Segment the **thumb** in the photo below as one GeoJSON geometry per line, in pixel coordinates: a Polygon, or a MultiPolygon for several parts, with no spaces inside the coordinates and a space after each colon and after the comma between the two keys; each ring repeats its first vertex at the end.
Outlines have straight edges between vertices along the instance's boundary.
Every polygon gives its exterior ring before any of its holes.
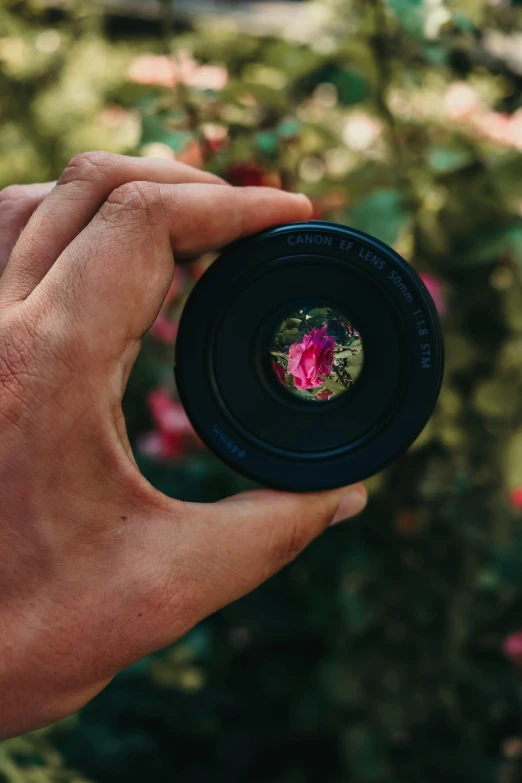
{"type": "Polygon", "coordinates": [[[291,561],[314,539],[331,525],[359,513],[366,506],[367,494],[362,483],[351,487],[332,491],[302,494],[286,493],[273,490],[255,490],[235,496],[214,504],[197,506],[199,513],[194,513],[187,547],[192,554],[191,562],[205,564],[206,589],[201,592],[207,596],[208,604],[202,609],[206,615],[237,599],[259,585],[291,561]]]}
{"type": "Polygon", "coordinates": [[[366,504],[366,490],[361,483],[348,488],[300,495],[272,490],[253,490],[213,504],[186,503],[154,493],[153,509],[150,505],[150,494],[146,493],[147,513],[138,515],[140,523],[132,526],[137,538],[128,540],[124,555],[125,593],[131,600],[131,620],[125,623],[125,643],[119,646],[117,669],[151,652],[171,644],[204,618],[252,590],[296,557],[307,545],[330,525],[359,513],[366,504]],[[146,516],[150,524],[142,524],[146,516]],[[127,581],[131,574],[131,586],[127,581]]]}

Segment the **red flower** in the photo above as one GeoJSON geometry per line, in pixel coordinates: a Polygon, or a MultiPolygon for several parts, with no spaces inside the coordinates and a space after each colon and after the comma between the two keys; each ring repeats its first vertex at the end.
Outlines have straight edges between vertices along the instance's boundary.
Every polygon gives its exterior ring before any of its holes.
{"type": "Polygon", "coordinates": [[[272,359],[272,367],[275,374],[277,378],[284,387],[286,385],[285,380],[285,372],[283,366],[278,362],[272,359]]]}
{"type": "Polygon", "coordinates": [[[254,186],[259,186],[270,187],[278,189],[282,189],[282,183],[281,176],[276,172],[263,171],[256,162],[238,162],[231,165],[226,173],[225,177],[230,184],[237,187],[254,186]]]}
{"type": "Polygon", "coordinates": [[[318,399],[324,399],[328,400],[329,399],[333,396],[333,392],[326,390],[326,391],[316,395],[317,400],[318,399]]]}
{"type": "Polygon", "coordinates": [[[180,402],[174,400],[167,389],[158,388],[151,392],[148,397],[148,405],[157,429],[162,432],[171,433],[187,433],[191,434],[193,431],[189,420],[180,402]]]}
{"type": "Polygon", "coordinates": [[[440,315],[444,315],[446,312],[446,303],[444,293],[444,286],[441,280],[429,274],[421,274],[420,276],[423,282],[430,294],[440,315]]]}
{"type": "Polygon", "coordinates": [[[517,510],[522,510],[522,486],[519,486],[512,489],[510,493],[510,499],[512,507],[517,510]]]}
{"type": "Polygon", "coordinates": [[[262,184],[263,176],[263,172],[256,163],[244,162],[239,162],[231,165],[227,173],[226,178],[231,185],[238,186],[259,186],[262,184]]]}
{"type": "Polygon", "coordinates": [[[151,392],[148,397],[148,404],[156,429],[141,436],[137,445],[139,451],[150,456],[162,459],[167,459],[181,456],[187,451],[191,443],[200,443],[181,404],[173,399],[170,393],[167,389],[158,388],[151,392]]]}
{"type": "Polygon", "coordinates": [[[228,130],[226,126],[213,123],[204,123],[202,126],[202,130],[208,147],[214,152],[220,152],[226,148],[227,148],[230,140],[228,130]]]}
{"type": "Polygon", "coordinates": [[[142,435],[138,440],[137,447],[142,454],[159,459],[171,459],[182,456],[186,450],[186,440],[178,434],[168,434],[155,431],[151,431],[142,435]]]}
{"type": "Polygon", "coordinates": [[[177,335],[178,323],[167,318],[167,317],[164,313],[160,312],[150,331],[159,341],[168,344],[173,344],[177,335]]]}
{"type": "Polygon", "coordinates": [[[289,351],[288,372],[293,375],[296,388],[301,389],[307,389],[322,385],[322,376],[328,377],[332,370],[334,358],[334,348],[336,344],[335,338],[326,335],[327,324],[320,329],[315,328],[308,334],[306,334],[301,342],[291,345],[289,351]]]}
{"type": "Polygon", "coordinates": [[[515,663],[522,664],[522,631],[518,631],[506,637],[503,644],[503,650],[505,655],[515,663]]]}

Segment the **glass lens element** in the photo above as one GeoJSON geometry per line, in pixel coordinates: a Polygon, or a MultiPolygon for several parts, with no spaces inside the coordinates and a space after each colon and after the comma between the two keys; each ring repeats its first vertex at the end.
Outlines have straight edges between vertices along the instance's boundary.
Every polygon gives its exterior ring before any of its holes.
{"type": "Polygon", "coordinates": [[[307,305],[293,311],[283,320],[274,334],[270,348],[270,358],[272,369],[279,383],[289,392],[304,400],[312,402],[327,402],[343,394],[354,385],[361,373],[364,359],[363,343],[360,335],[348,316],[328,306],[307,305]]]}

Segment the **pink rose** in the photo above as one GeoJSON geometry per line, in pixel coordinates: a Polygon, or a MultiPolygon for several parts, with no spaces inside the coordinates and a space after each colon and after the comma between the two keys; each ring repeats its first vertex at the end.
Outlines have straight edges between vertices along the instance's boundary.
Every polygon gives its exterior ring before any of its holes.
{"type": "Polygon", "coordinates": [[[441,280],[430,274],[421,274],[420,276],[424,284],[428,290],[434,302],[438,312],[441,316],[446,313],[446,303],[444,293],[444,286],[441,280]]]}
{"type": "Polygon", "coordinates": [[[515,663],[520,664],[522,663],[522,630],[512,634],[505,638],[503,645],[504,654],[515,663]]]}
{"type": "Polygon", "coordinates": [[[322,382],[321,376],[329,377],[332,370],[334,358],[334,348],[336,344],[335,338],[326,335],[326,323],[321,329],[315,328],[308,334],[306,334],[301,342],[291,345],[289,351],[288,372],[293,375],[296,388],[302,390],[320,386],[322,382]]]}

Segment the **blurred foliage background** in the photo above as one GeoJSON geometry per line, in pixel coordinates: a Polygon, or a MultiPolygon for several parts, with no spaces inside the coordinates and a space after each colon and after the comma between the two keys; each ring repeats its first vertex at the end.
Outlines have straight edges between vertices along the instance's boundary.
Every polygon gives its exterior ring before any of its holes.
{"type": "MultiPolygon", "coordinates": [[[[185,783],[420,783],[515,783],[522,780],[522,11],[520,2],[472,0],[323,0],[286,3],[286,21],[276,30],[283,3],[266,3],[249,26],[247,4],[237,0],[234,9],[198,14],[199,0],[193,0],[190,17],[177,15],[176,3],[3,0],[0,5],[0,185],[55,178],[73,154],[92,148],[177,159],[217,172],[236,185],[261,184],[305,191],[314,200],[316,215],[357,226],[389,242],[417,268],[433,292],[445,326],[448,370],[436,414],[411,451],[383,474],[369,480],[370,507],[357,521],[330,531],[291,566],[259,590],[204,622],[171,648],[128,669],[78,715],[46,730],[0,744],[0,780],[15,783],[67,781],[185,783]]],[[[208,255],[178,270],[163,309],[146,340],[124,401],[128,427],[142,471],[165,493],[208,502],[248,486],[206,451],[193,434],[176,397],[171,368],[178,317],[189,290],[214,257],[208,255]]]]}

